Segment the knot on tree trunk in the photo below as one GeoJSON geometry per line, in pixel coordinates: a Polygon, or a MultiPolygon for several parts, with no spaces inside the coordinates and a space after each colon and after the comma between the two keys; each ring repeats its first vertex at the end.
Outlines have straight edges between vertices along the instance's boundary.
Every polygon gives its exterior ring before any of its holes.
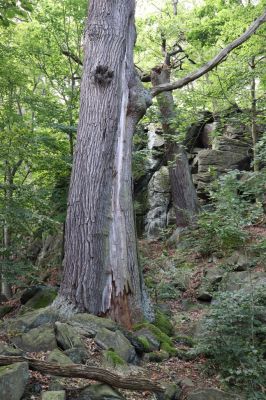
{"type": "Polygon", "coordinates": [[[114,75],[114,71],[110,70],[108,66],[98,65],[95,70],[94,75],[95,82],[99,84],[100,85],[109,85],[112,80],[114,75]]]}

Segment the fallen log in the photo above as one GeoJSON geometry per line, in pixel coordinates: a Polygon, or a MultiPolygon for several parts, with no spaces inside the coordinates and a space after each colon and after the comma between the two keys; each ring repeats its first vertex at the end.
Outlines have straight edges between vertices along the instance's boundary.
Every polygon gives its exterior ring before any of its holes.
{"type": "Polygon", "coordinates": [[[89,379],[105,383],[116,388],[126,389],[136,391],[149,391],[160,394],[165,392],[167,388],[163,385],[158,383],[155,381],[144,378],[138,375],[121,376],[105,369],[93,366],[74,364],[62,365],[55,363],[50,363],[32,358],[20,356],[0,356],[0,366],[7,365],[19,362],[28,362],[30,369],[51,375],[64,377],[81,378],[89,379]]]}

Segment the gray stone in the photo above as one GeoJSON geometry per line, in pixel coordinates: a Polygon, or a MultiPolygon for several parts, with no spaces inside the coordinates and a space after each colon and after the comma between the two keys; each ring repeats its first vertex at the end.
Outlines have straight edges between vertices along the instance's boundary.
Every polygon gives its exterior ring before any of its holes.
{"type": "Polygon", "coordinates": [[[205,271],[205,275],[200,286],[197,291],[197,298],[198,300],[210,302],[212,300],[213,296],[213,292],[217,291],[219,287],[219,285],[226,273],[226,271],[218,267],[211,267],[213,268],[209,268],[205,271]]]}
{"type": "Polygon", "coordinates": [[[217,389],[215,388],[208,388],[204,389],[200,389],[189,394],[188,395],[187,399],[190,400],[231,400],[236,399],[238,398],[233,395],[217,389]]]}
{"type": "Polygon", "coordinates": [[[210,292],[209,292],[203,288],[202,288],[198,290],[196,298],[198,299],[196,300],[207,302],[211,302],[213,297],[212,293],[210,292]]]}
{"type": "Polygon", "coordinates": [[[72,362],[76,364],[81,364],[86,363],[86,362],[89,357],[87,351],[83,348],[74,347],[64,351],[64,354],[71,359],[72,362]]]}
{"type": "Polygon", "coordinates": [[[159,238],[162,229],[166,227],[167,223],[167,215],[169,206],[170,198],[170,191],[169,172],[167,167],[163,166],[159,170],[155,172],[148,185],[148,212],[146,218],[145,232],[149,240],[150,239],[159,238]]]}
{"type": "Polygon", "coordinates": [[[148,349],[147,347],[146,349],[144,344],[145,352],[150,352],[154,351],[159,350],[160,346],[160,343],[152,332],[147,328],[143,328],[135,332],[135,334],[142,343],[144,337],[144,343],[148,342],[148,349]]]}
{"type": "Polygon", "coordinates": [[[24,353],[23,352],[22,350],[8,345],[4,343],[0,343],[0,355],[11,356],[20,356],[24,353]]]}
{"type": "Polygon", "coordinates": [[[53,362],[64,365],[72,364],[73,363],[71,359],[68,356],[58,349],[54,349],[48,356],[46,361],[53,362]]]}
{"type": "Polygon", "coordinates": [[[136,353],[134,348],[131,344],[129,340],[118,330],[114,332],[110,331],[103,327],[97,334],[95,338],[96,343],[106,350],[113,349],[124,361],[134,363],[136,359],[136,353]]]}
{"type": "Polygon", "coordinates": [[[84,347],[84,344],[79,332],[78,328],[76,328],[66,323],[62,323],[58,321],[55,323],[56,337],[57,342],[59,346],[59,347],[65,350],[69,349],[73,347],[84,347]]]}
{"type": "Polygon", "coordinates": [[[32,329],[48,323],[52,323],[56,321],[58,317],[55,312],[54,312],[49,307],[45,308],[26,313],[22,315],[18,315],[16,318],[7,320],[5,321],[4,326],[8,333],[9,333],[13,336],[18,333],[27,332],[32,329]]]}
{"type": "Polygon", "coordinates": [[[31,352],[46,351],[56,349],[57,345],[53,325],[49,324],[46,324],[31,330],[26,333],[16,336],[11,341],[24,351],[31,352]]]}
{"type": "Polygon", "coordinates": [[[125,398],[116,390],[110,386],[105,384],[95,384],[97,385],[92,385],[86,388],[79,393],[79,400],[125,400],[125,398]]]}
{"type": "Polygon", "coordinates": [[[65,400],[66,398],[66,392],[63,390],[59,390],[61,391],[50,391],[42,392],[41,399],[42,400],[65,400]]]}
{"type": "Polygon", "coordinates": [[[226,259],[224,263],[229,266],[232,266],[232,269],[235,271],[245,271],[249,269],[254,266],[255,266],[254,260],[250,259],[247,255],[242,253],[238,251],[235,251],[230,257],[226,259]]]}
{"type": "Polygon", "coordinates": [[[68,323],[73,327],[82,329],[83,335],[89,337],[95,337],[98,331],[102,329],[103,328],[105,328],[109,330],[114,331],[117,329],[117,325],[111,320],[107,318],[103,318],[89,314],[83,313],[81,314],[76,314],[68,320],[68,323]]]}
{"type": "Polygon", "coordinates": [[[29,363],[24,362],[18,363],[6,366],[0,367],[0,398],[4,400],[20,400],[24,392],[29,377],[28,364],[29,363]]]}

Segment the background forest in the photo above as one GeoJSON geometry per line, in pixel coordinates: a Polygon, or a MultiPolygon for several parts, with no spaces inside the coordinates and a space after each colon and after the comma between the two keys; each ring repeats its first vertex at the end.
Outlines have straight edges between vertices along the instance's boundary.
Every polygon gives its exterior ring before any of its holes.
{"type": "MultiPolygon", "coordinates": [[[[167,103],[162,94],[158,96],[138,125],[133,140],[134,205],[138,235],[140,258],[146,285],[155,307],[155,325],[146,323],[136,327],[144,347],[148,346],[145,362],[150,363],[155,378],[173,381],[170,372],[182,375],[182,398],[200,386],[209,374],[207,386],[222,389],[244,399],[266,399],[265,291],[266,275],[265,185],[266,179],[266,82],[265,25],[247,41],[228,55],[222,63],[196,81],[173,93],[172,111],[166,122],[164,113],[167,103]],[[198,205],[189,207],[186,221],[176,219],[173,209],[175,193],[169,182],[168,168],[171,164],[169,148],[188,158],[187,169],[192,175],[198,205]],[[160,344],[158,348],[147,333],[149,329],[160,344]]],[[[41,0],[37,1],[21,0],[19,5],[12,1],[0,1],[0,267],[2,304],[0,311],[1,318],[14,317],[20,308],[20,295],[30,288],[52,288],[52,296],[43,305],[48,305],[60,283],[64,253],[64,226],[67,209],[67,197],[78,125],[80,88],[83,67],[84,35],[88,0],[41,0]]],[[[171,81],[181,78],[208,61],[246,29],[265,9],[265,1],[211,0],[189,2],[180,0],[138,5],[136,16],[137,39],[134,52],[135,66],[145,87],[152,88],[158,70],[165,64],[171,81]]],[[[104,357],[115,366],[123,362],[108,346],[104,357]]],[[[213,399],[220,400],[230,397],[207,397],[205,393],[189,400],[213,399]]],[[[25,399],[40,398],[31,388],[25,399]]]]}

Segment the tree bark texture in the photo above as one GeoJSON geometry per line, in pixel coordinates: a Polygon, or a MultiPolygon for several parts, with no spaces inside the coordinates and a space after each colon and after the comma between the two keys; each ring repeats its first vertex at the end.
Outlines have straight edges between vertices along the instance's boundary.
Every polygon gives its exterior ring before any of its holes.
{"type": "Polygon", "coordinates": [[[146,302],[137,256],[132,197],[131,164],[131,146],[133,132],[138,121],[146,111],[150,100],[143,90],[135,72],[133,61],[133,49],[135,41],[135,31],[134,22],[135,0],[91,0],[89,7],[89,13],[85,35],[86,39],[84,70],[81,88],[81,102],[78,132],[69,194],[65,236],[65,248],[64,273],[59,296],[55,304],[70,307],[97,315],[108,316],[127,327],[142,318],[146,302]]]}
{"type": "MultiPolygon", "coordinates": [[[[176,129],[174,125],[174,121],[176,117],[176,110],[173,97],[172,92],[163,92],[157,96],[157,101],[160,111],[162,119],[162,129],[166,139],[166,159],[168,163],[169,169],[170,180],[172,200],[175,211],[177,226],[185,226],[189,225],[195,216],[199,208],[196,191],[194,186],[186,153],[182,145],[176,142],[177,134],[176,129]]],[[[154,68],[151,75],[151,79],[153,87],[170,82],[171,68],[165,64],[162,67],[154,68]]]]}
{"type": "Polygon", "coordinates": [[[145,377],[138,375],[121,376],[99,367],[87,365],[85,366],[76,364],[62,365],[55,363],[50,363],[33,358],[18,356],[0,356],[0,365],[7,365],[19,362],[29,362],[29,368],[40,372],[56,376],[76,378],[82,378],[94,380],[102,382],[117,388],[139,391],[150,391],[158,393],[163,393],[166,388],[164,385],[152,380],[146,379],[145,377]]]}

